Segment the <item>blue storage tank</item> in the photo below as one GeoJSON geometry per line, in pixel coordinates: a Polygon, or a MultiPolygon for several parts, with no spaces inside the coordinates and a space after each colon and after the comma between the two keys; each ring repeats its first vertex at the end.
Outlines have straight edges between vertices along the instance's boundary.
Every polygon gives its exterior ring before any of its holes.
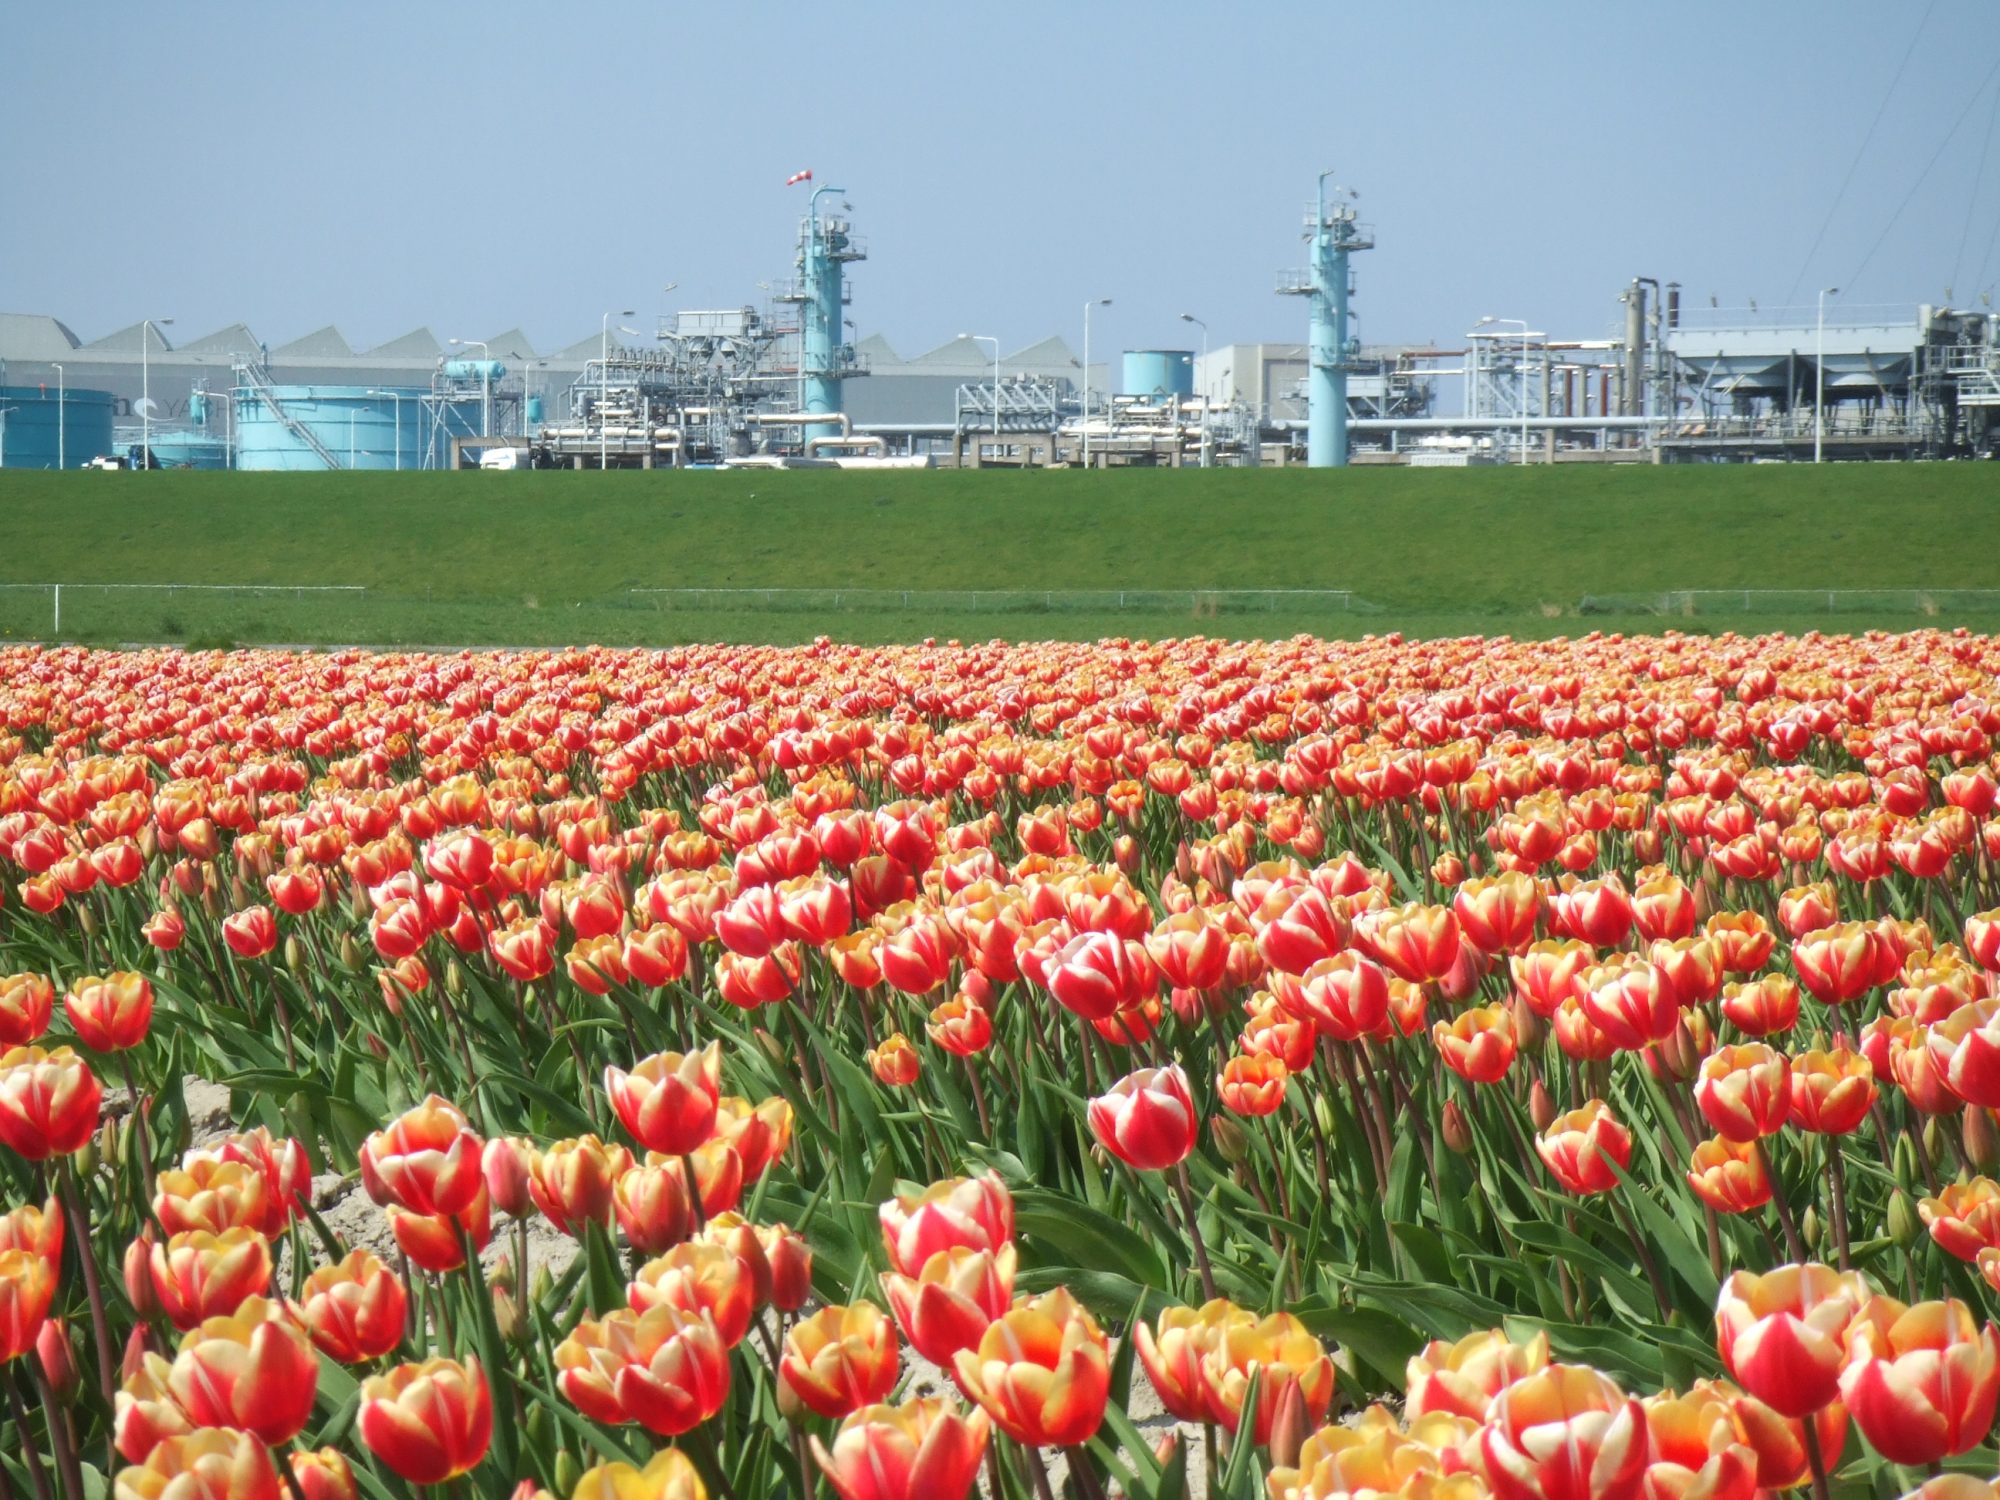
{"type": "Polygon", "coordinates": [[[445,362],[444,373],[449,379],[473,382],[482,381],[496,385],[504,378],[506,371],[505,363],[495,360],[456,359],[445,362]]]}
{"type": "Polygon", "coordinates": [[[50,386],[0,386],[0,467],[22,469],[74,469],[113,450],[112,426],[115,401],[110,391],[66,388],[59,403],[57,388],[50,386]]]}
{"type": "Polygon", "coordinates": [[[322,471],[330,467],[293,426],[309,430],[333,457],[332,468],[363,470],[450,468],[452,438],[480,433],[482,403],[476,398],[433,405],[428,388],[379,388],[355,386],[278,385],[269,389],[284,413],[282,418],[260,394],[245,388],[234,392],[237,468],[256,471],[322,471]]]}
{"type": "Polygon", "coordinates": [[[161,469],[223,470],[229,468],[229,444],[223,435],[177,429],[164,431],[156,424],[153,429],[150,444],[154,464],[161,469]]]}
{"type": "Polygon", "coordinates": [[[1162,399],[1176,396],[1191,398],[1194,392],[1194,354],[1188,350],[1138,350],[1124,352],[1122,360],[1121,394],[1162,399]]]}

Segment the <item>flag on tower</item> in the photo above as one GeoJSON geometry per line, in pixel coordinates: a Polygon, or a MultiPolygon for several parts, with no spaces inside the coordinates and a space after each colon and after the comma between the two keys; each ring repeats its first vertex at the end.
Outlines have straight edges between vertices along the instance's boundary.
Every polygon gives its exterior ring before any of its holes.
{"type": "Polygon", "coordinates": [[[811,181],[813,176],[811,169],[806,169],[795,173],[786,179],[786,187],[805,181],[811,181]]]}

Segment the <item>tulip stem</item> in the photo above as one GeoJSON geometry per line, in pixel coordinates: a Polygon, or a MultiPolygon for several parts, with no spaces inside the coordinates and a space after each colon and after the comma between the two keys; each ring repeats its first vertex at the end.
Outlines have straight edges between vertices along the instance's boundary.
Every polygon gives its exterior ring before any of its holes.
{"type": "MultiPolygon", "coordinates": [[[[39,1452],[34,1441],[21,1395],[18,1381],[10,1379],[6,1383],[22,1455],[22,1461],[29,1474],[37,1500],[51,1500],[47,1477],[44,1472],[39,1452]]],[[[31,1350],[28,1358],[36,1357],[31,1350]]]]}
{"type": "Polygon", "coordinates": [[[139,1089],[130,1050],[126,1050],[120,1057],[132,1105],[131,1127],[133,1132],[133,1145],[139,1160],[144,1197],[149,1204],[154,1191],[154,1174],[147,1116],[151,1096],[142,1096],[139,1089]]]}
{"type": "Polygon", "coordinates": [[[60,1404],[36,1351],[20,1363],[29,1373],[40,1400],[57,1471],[66,1494],[84,1495],[84,1481],[76,1448],[74,1432],[67,1413],[60,1404]]]}
{"type": "Polygon", "coordinates": [[[1826,1155],[1826,1164],[1830,1187],[1830,1208],[1840,1269],[1844,1271],[1851,1268],[1849,1229],[1847,1218],[1845,1174],[1837,1137],[1832,1134],[1822,1137],[1826,1155]]]}
{"type": "Polygon", "coordinates": [[[1023,1444],[1020,1449],[1025,1455],[1025,1464],[1039,1500],[1054,1500],[1050,1482],[1039,1449],[1031,1444],[1023,1444]]]}
{"type": "MultiPolygon", "coordinates": [[[[58,1182],[69,1220],[69,1237],[76,1250],[82,1269],[98,1358],[100,1391],[107,1410],[116,1411],[114,1372],[120,1365],[113,1348],[103,1292],[94,1256],[88,1218],[70,1160],[66,1156],[58,1166],[58,1182]]],[[[116,1469],[115,1450],[109,1464],[116,1469]]]]}
{"type": "Polygon", "coordinates": [[[1753,1146],[1760,1166],[1771,1188],[1772,1196],[1785,1236],[1788,1252],[1796,1263],[1806,1260],[1803,1244],[1781,1179],[1772,1160],[1764,1139],[1760,1137],[1753,1146]]]}
{"type": "Polygon", "coordinates": [[[1206,1247],[1198,1226],[1197,1217],[1185,1162],[1181,1161],[1174,1169],[1174,1179],[1182,1212],[1191,1241],[1195,1260],[1206,1300],[1214,1301],[1218,1294],[1206,1247]]]}
{"type": "Polygon", "coordinates": [[[1672,1314],[1655,1261],[1628,1210],[1619,1200],[1615,1190],[1607,1196],[1614,1216],[1621,1225],[1637,1256],[1655,1300],[1656,1309],[1663,1324],[1668,1322],[1672,1314]]]}
{"type": "Polygon", "coordinates": [[[272,1455],[274,1466],[283,1480],[291,1500],[307,1500],[302,1484],[290,1461],[291,1455],[281,1450],[272,1455]]]}
{"type": "Polygon", "coordinates": [[[1830,1495],[1825,1460],[1822,1452],[1817,1429],[1817,1413],[1808,1413],[1800,1422],[1806,1454],[1812,1477],[1812,1487],[1815,1500],[1829,1500],[1830,1495]]]}
{"type": "Polygon", "coordinates": [[[993,1139],[992,1130],[987,1103],[973,1058],[968,1057],[963,1059],[981,1129],[982,1139],[990,1144],[993,1139]]]}

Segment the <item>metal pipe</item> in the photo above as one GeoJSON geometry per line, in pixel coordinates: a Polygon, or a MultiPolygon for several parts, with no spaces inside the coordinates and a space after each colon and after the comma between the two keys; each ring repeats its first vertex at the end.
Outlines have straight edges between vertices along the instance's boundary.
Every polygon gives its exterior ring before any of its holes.
{"type": "Polygon", "coordinates": [[[806,440],[804,452],[807,457],[814,457],[823,449],[855,449],[871,451],[879,457],[888,457],[888,444],[886,438],[878,435],[848,436],[834,436],[820,435],[806,440]]]}

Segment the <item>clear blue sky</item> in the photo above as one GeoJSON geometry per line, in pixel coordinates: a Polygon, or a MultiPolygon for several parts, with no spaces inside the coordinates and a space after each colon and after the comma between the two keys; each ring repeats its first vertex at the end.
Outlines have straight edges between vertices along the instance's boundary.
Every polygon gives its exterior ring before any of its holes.
{"type": "Polygon", "coordinates": [[[1448,341],[1489,312],[1578,337],[1608,331],[1631,275],[1681,280],[1690,304],[1773,305],[1839,283],[1850,302],[1970,301],[2000,278],[2000,141],[1975,185],[2000,98],[1994,0],[1691,0],[1670,4],[1433,0],[1423,5],[860,2],[843,6],[414,0],[334,4],[6,1],[0,32],[0,310],[55,313],[89,339],[149,315],[174,316],[181,340],[240,318],[273,344],[333,321],[361,348],[427,323],[440,337],[485,335],[517,323],[544,349],[593,332],[604,309],[732,305],[759,299],[757,281],[787,274],[804,191],[781,186],[800,167],[846,188],[873,257],[854,274],[853,317],[908,355],[966,330],[1020,345],[1055,331],[1077,339],[1083,300],[1106,295],[1092,350],[1193,342],[1178,312],[1200,313],[1216,341],[1303,338],[1303,305],[1272,295],[1274,273],[1302,262],[1298,215],[1322,166],[1359,188],[1380,247],[1357,260],[1363,338],[1448,341]],[[1921,17],[1928,24],[1892,94],[1921,17]]]}

